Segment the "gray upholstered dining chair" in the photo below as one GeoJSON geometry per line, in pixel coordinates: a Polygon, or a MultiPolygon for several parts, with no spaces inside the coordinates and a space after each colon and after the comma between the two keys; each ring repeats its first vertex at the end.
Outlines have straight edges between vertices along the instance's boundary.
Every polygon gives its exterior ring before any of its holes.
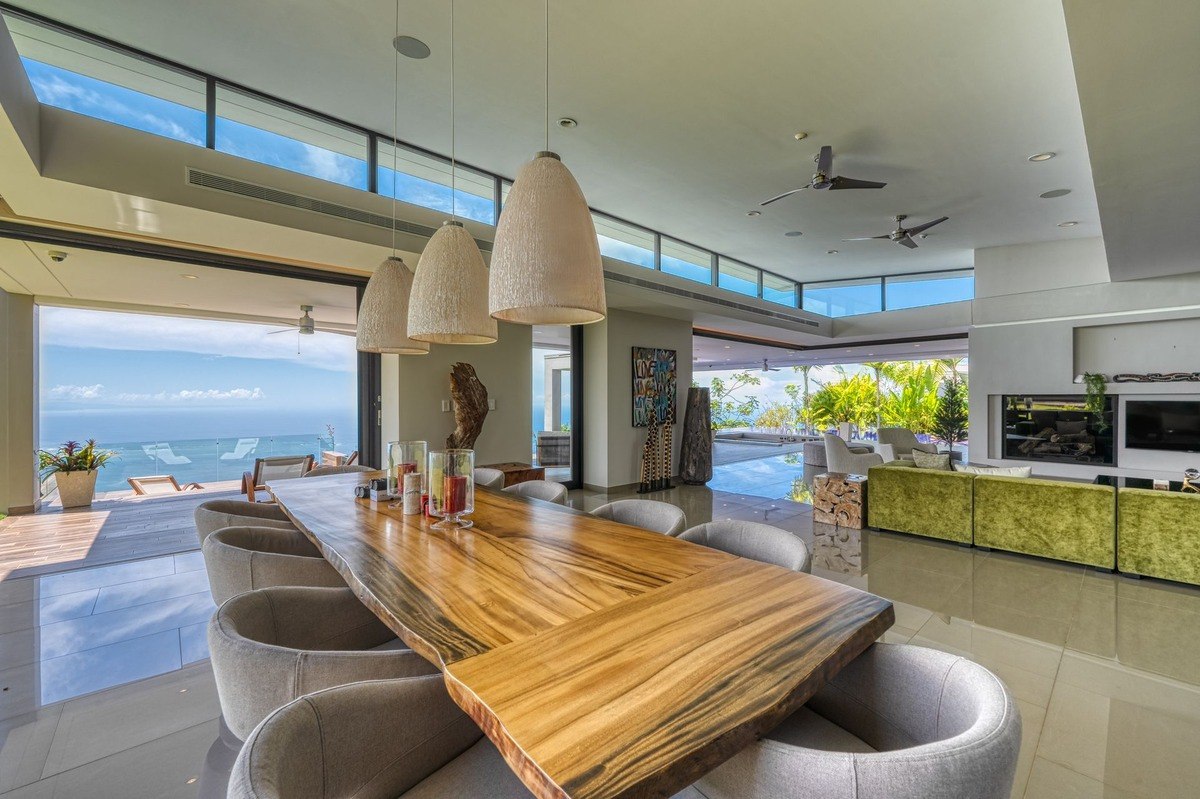
{"type": "Polygon", "coordinates": [[[208,536],[203,543],[202,550],[213,599],[219,605],[232,597],[249,590],[274,586],[345,587],[345,582],[335,569],[324,559],[318,549],[298,530],[247,526],[223,528],[208,536]]]}
{"type": "Polygon", "coordinates": [[[839,672],[808,703],[779,726],[695,783],[695,787],[708,799],[724,799],[853,797],[857,799],[1007,799],[1012,789],[1021,737],[1021,724],[1017,706],[1003,683],[985,668],[962,657],[923,647],[877,643],[839,672]]]}
{"type": "Polygon", "coordinates": [[[866,474],[870,467],[880,465],[886,461],[883,455],[874,452],[860,453],[852,452],[848,444],[836,434],[826,433],[824,437],[826,456],[826,471],[831,473],[866,474]]]}
{"type": "Polygon", "coordinates": [[[804,541],[792,533],[769,525],[750,521],[722,520],[697,525],[679,534],[679,538],[726,552],[737,556],[780,566],[793,571],[811,573],[811,559],[809,550],[804,541]]]}
{"type": "Polygon", "coordinates": [[[474,469],[473,475],[475,484],[482,487],[499,489],[504,488],[505,478],[505,474],[502,470],[484,467],[479,467],[474,469]]]}
{"type": "Polygon", "coordinates": [[[878,431],[878,436],[880,443],[889,445],[893,448],[894,457],[900,460],[913,460],[912,451],[916,450],[934,454],[938,452],[936,444],[920,442],[912,431],[906,428],[892,427],[881,427],[878,431]]]}
{"type": "Polygon", "coordinates": [[[437,674],[437,668],[408,648],[347,588],[276,587],[241,593],[223,604],[209,621],[208,640],[222,714],[231,733],[243,740],[272,712],[306,693],[352,682],[437,674]]]}
{"type": "Polygon", "coordinates": [[[232,770],[228,799],[349,799],[353,797],[428,799],[487,797],[491,799],[531,799],[531,795],[471,719],[453,703],[439,675],[361,682],[307,694],[270,714],[250,735],[232,770]]]}
{"type": "Polygon", "coordinates": [[[222,499],[214,499],[199,504],[194,511],[194,520],[200,544],[212,533],[225,527],[240,526],[255,526],[273,527],[289,529],[296,529],[281,508],[275,504],[253,503],[242,500],[222,499]]]}
{"type": "Polygon", "coordinates": [[[669,503],[651,500],[629,499],[615,501],[598,507],[592,511],[592,515],[672,536],[676,536],[686,528],[686,515],[682,509],[669,503]]]}
{"type": "Polygon", "coordinates": [[[315,477],[351,473],[378,471],[366,466],[354,464],[346,464],[348,465],[328,466],[318,466],[309,470],[303,477],[315,477]]]}
{"type": "Polygon", "coordinates": [[[542,480],[530,480],[501,489],[507,493],[564,505],[569,492],[563,484],[542,480]]]}

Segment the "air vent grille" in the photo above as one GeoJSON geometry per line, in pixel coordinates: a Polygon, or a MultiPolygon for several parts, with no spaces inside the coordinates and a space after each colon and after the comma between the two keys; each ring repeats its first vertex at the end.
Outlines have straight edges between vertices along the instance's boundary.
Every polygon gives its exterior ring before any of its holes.
{"type": "Polygon", "coordinates": [[[769,310],[684,289],[605,270],[605,278],[612,281],[695,300],[701,302],[756,314],[819,329],[820,323],[805,317],[769,310]]]}
{"type": "MultiPolygon", "coordinates": [[[[187,169],[187,182],[191,185],[236,195],[378,227],[387,230],[392,230],[392,219],[388,216],[339,204],[192,168],[187,169]]],[[[394,224],[397,231],[427,238],[433,237],[435,228],[399,220],[394,224]]],[[[476,239],[482,250],[491,251],[491,242],[476,239]]]]}

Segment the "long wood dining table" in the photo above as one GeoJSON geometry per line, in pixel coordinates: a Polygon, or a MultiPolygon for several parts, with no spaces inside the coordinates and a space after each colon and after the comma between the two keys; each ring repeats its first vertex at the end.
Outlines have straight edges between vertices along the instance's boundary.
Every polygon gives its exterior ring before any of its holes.
{"type": "Polygon", "coordinates": [[[542,799],[671,796],[787,718],[894,622],[891,602],[845,585],[744,558],[552,504],[477,488],[472,528],[449,531],[433,530],[431,518],[404,515],[389,503],[356,498],[353,491],[371,472],[274,482],[267,487],[294,524],[312,540],[354,591],[408,646],[440,668],[452,698],[475,720],[531,792],[542,799]]]}

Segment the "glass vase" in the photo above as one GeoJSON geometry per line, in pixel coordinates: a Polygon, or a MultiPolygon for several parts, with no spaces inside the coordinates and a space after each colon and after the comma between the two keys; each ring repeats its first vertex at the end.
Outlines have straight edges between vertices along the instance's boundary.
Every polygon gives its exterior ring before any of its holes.
{"type": "Polygon", "coordinates": [[[402,495],[404,485],[404,475],[414,473],[420,475],[421,493],[426,492],[427,445],[426,441],[397,441],[388,443],[388,461],[387,476],[389,497],[398,498],[402,495]]]}
{"type": "Polygon", "coordinates": [[[443,451],[429,452],[428,459],[429,507],[431,514],[442,518],[431,526],[435,529],[464,529],[473,526],[473,521],[463,518],[474,511],[474,451],[467,449],[450,449],[443,451]]]}

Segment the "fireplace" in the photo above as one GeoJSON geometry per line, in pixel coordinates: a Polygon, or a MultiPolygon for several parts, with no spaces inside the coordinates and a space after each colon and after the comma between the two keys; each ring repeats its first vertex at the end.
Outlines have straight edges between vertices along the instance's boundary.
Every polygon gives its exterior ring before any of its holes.
{"type": "Polygon", "coordinates": [[[1107,396],[1102,420],[1086,409],[1084,395],[1004,395],[1003,399],[1004,417],[1003,459],[1101,465],[1116,465],[1115,431],[1116,421],[1114,411],[1117,397],[1107,396]]]}

